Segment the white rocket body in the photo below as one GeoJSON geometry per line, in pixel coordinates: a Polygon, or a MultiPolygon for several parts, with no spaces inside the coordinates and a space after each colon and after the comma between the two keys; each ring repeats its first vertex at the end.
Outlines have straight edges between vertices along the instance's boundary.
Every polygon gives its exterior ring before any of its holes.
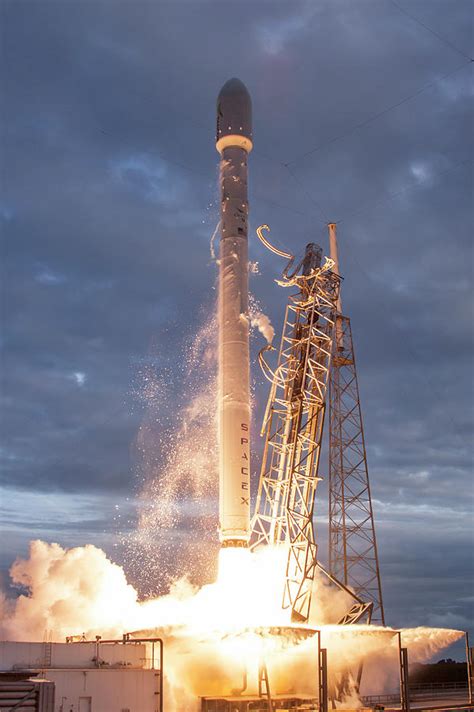
{"type": "Polygon", "coordinates": [[[218,412],[219,432],[220,539],[223,546],[247,546],[250,534],[250,406],[248,285],[248,215],[247,158],[252,146],[250,97],[244,85],[237,79],[231,79],[223,87],[218,97],[216,147],[221,155],[220,172],[220,188],[221,210],[219,259],[219,398],[218,412]]]}

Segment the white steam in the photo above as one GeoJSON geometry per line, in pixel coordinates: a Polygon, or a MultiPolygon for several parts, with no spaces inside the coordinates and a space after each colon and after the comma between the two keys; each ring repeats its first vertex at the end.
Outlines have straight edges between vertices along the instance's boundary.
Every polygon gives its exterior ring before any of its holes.
{"type": "Polygon", "coordinates": [[[216,261],[215,240],[221,224],[221,223],[220,219],[217,223],[215,228],[211,236],[210,243],[210,252],[212,261],[216,261]]]}
{"type": "Polygon", "coordinates": [[[257,312],[252,314],[251,315],[251,325],[257,328],[270,346],[272,344],[275,333],[274,329],[268,316],[261,312],[257,312]]]}
{"type": "Polygon", "coordinates": [[[249,311],[250,323],[253,328],[257,328],[262,335],[266,340],[268,345],[272,344],[275,335],[275,331],[268,316],[262,311],[259,301],[251,294],[249,297],[249,311]]]}

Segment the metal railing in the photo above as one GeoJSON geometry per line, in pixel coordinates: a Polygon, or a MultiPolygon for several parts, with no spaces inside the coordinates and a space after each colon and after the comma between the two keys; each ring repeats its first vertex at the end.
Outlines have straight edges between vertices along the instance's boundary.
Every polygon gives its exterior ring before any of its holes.
{"type": "MultiPolygon", "coordinates": [[[[440,697],[449,694],[456,696],[467,696],[468,690],[468,685],[467,681],[460,681],[456,682],[413,683],[409,685],[409,694],[411,699],[419,699],[429,697],[440,697]]],[[[365,696],[361,697],[362,702],[368,706],[376,704],[400,703],[400,692],[393,693],[365,696]]]]}
{"type": "Polygon", "coordinates": [[[466,681],[448,682],[413,683],[409,685],[410,692],[414,693],[428,691],[432,692],[439,691],[447,691],[460,690],[467,691],[468,687],[467,679],[466,681]]]}

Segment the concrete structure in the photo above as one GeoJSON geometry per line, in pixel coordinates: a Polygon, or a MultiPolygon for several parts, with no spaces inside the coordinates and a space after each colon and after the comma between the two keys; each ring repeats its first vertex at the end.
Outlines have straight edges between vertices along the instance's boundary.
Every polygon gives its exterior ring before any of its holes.
{"type": "Polygon", "coordinates": [[[221,156],[220,169],[221,206],[219,264],[219,404],[218,413],[219,429],[220,539],[223,546],[247,546],[250,532],[250,436],[249,334],[248,297],[248,224],[247,157],[252,148],[251,101],[246,88],[238,79],[231,79],[222,87],[217,104],[216,147],[221,156]]]}
{"type": "Polygon", "coordinates": [[[55,684],[55,695],[54,712],[162,712],[160,662],[158,652],[151,643],[119,642],[97,642],[55,643],[0,642],[0,669],[3,674],[28,673],[45,679],[55,684]]]}

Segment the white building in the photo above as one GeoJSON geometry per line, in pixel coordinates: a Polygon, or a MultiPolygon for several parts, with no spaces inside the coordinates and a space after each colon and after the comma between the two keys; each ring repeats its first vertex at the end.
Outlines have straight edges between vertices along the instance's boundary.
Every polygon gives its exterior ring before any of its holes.
{"type": "Polygon", "coordinates": [[[9,675],[25,674],[25,679],[29,675],[55,682],[54,712],[162,712],[162,692],[161,649],[159,641],[144,641],[136,642],[132,640],[103,642],[98,640],[94,642],[48,643],[0,642],[0,692],[2,684],[1,678],[7,679],[9,675]]]}

